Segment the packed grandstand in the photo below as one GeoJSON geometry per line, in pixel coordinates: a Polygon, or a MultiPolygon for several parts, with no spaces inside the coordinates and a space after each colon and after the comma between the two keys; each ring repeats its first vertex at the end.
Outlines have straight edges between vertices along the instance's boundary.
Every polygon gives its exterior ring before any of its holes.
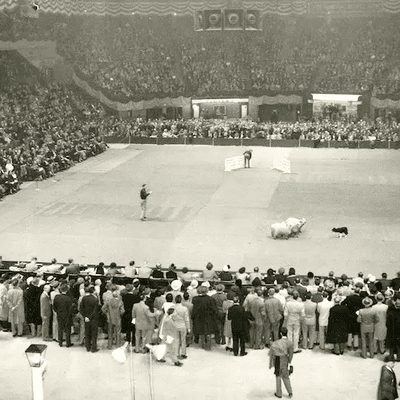
{"type": "MultiPolygon", "coordinates": [[[[59,2],[47,3],[27,14],[17,3],[0,1],[0,196],[16,192],[23,181],[46,178],[106,149],[104,139],[113,136],[179,138],[191,138],[280,139],[352,142],[356,141],[391,142],[386,148],[398,148],[400,75],[398,43],[400,32],[396,2],[383,2],[381,10],[368,4],[352,18],[340,12],[340,7],[326,12],[313,13],[307,2],[286,2],[276,8],[267,2],[259,12],[261,29],[254,31],[199,32],[194,26],[194,17],[199,11],[190,2],[186,5],[165,4],[165,12],[155,12],[152,2],[133,3],[125,7],[123,3],[114,3],[108,12],[95,2],[63,8],[59,2]],[[186,100],[213,98],[253,98],[259,109],[243,118],[230,118],[200,109],[199,115],[193,115],[190,107],[181,107],[186,100]],[[355,114],[351,115],[333,104],[326,106],[318,117],[312,115],[311,93],[358,94],[362,99],[355,114]],[[39,53],[39,48],[50,48],[54,44],[54,60],[39,53]],[[269,107],[267,112],[261,111],[264,106],[269,107]]],[[[211,2],[217,8],[223,5],[211,2]]]]}

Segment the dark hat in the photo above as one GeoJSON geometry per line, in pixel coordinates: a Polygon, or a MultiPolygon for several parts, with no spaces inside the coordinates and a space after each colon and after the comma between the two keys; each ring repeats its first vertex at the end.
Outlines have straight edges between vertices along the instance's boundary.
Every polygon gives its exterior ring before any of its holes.
{"type": "Polygon", "coordinates": [[[391,355],[389,354],[385,356],[383,360],[385,363],[390,362],[395,362],[396,360],[394,356],[395,355],[391,355]]]}
{"type": "Polygon", "coordinates": [[[276,272],[274,269],[270,268],[267,270],[267,274],[270,275],[277,273],[276,272]]]}

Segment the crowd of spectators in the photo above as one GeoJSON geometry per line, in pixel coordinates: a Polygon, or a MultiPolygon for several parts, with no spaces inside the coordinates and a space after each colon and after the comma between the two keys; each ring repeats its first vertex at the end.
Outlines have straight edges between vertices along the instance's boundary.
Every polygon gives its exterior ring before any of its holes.
{"type": "Polygon", "coordinates": [[[0,199],[5,195],[15,193],[19,188],[21,182],[32,180],[43,180],[89,157],[103,152],[106,147],[98,133],[99,118],[104,114],[101,106],[86,102],[70,88],[59,84],[41,82],[33,77],[31,69],[24,64],[11,52],[0,52],[0,64],[2,68],[0,98],[0,199]]]}
{"type": "Polygon", "coordinates": [[[276,123],[268,122],[258,122],[242,119],[200,119],[170,120],[163,119],[153,120],[146,120],[139,118],[135,120],[122,120],[115,117],[110,117],[102,122],[101,131],[105,136],[131,136],[176,138],[177,137],[200,138],[221,138],[244,139],[255,138],[277,140],[283,139],[335,141],[355,141],[359,140],[374,141],[385,141],[390,140],[397,143],[399,138],[400,126],[395,120],[384,120],[380,118],[370,122],[363,120],[349,122],[345,119],[333,120],[329,118],[310,121],[287,122],[281,121],[276,123]]]}
{"type": "Polygon", "coordinates": [[[181,95],[196,96],[231,94],[287,93],[297,91],[310,91],[328,93],[362,93],[370,90],[373,94],[391,95],[399,92],[399,73],[397,65],[400,56],[397,44],[400,34],[397,15],[357,18],[336,18],[332,20],[308,17],[284,17],[269,15],[263,17],[263,29],[259,32],[196,32],[193,28],[193,20],[189,17],[131,15],[127,16],[70,16],[43,14],[36,20],[24,19],[11,10],[4,19],[8,26],[0,34],[0,40],[53,40],[57,42],[57,49],[92,85],[121,100],[181,95]]]}
{"type": "MultiPolygon", "coordinates": [[[[12,268],[0,277],[0,321],[4,331],[11,331],[14,336],[40,337],[45,341],[55,341],[62,347],[65,333],[67,346],[79,345],[86,346],[87,351],[98,352],[97,334],[107,336],[107,348],[119,347],[123,339],[136,348],[135,353],[146,353],[156,344],[169,346],[167,353],[175,365],[181,366],[179,359],[187,359],[186,348],[194,342],[207,350],[221,346],[232,353],[232,330],[228,311],[235,302],[243,306],[247,314],[246,340],[250,349],[259,350],[270,347],[271,342],[279,339],[279,331],[282,326],[287,327],[289,339],[293,342],[295,353],[314,349],[317,345],[322,352],[328,350],[337,355],[358,351],[363,358],[374,358],[375,354],[386,352],[400,360],[400,272],[391,280],[383,272],[381,278],[360,272],[357,277],[349,278],[345,273],[337,278],[332,270],[327,276],[317,276],[312,272],[300,276],[292,266],[287,272],[282,266],[277,272],[270,267],[265,275],[256,267],[249,274],[244,267],[235,272],[226,264],[221,271],[215,271],[209,261],[203,271],[178,270],[173,263],[166,271],[159,263],[153,268],[146,263],[138,267],[133,260],[126,268],[111,263],[107,268],[102,262],[89,271],[70,260],[66,270],[53,259],[50,266],[59,266],[50,277],[34,258],[29,264],[12,268]],[[23,277],[27,270],[37,276],[23,277]]],[[[160,362],[166,361],[160,356],[160,362]]]]}

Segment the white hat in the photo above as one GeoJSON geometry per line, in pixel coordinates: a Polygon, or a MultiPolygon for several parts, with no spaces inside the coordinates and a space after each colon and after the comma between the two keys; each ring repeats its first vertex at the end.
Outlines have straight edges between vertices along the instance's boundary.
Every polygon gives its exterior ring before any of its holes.
{"type": "Polygon", "coordinates": [[[27,281],[28,286],[33,280],[34,278],[35,277],[32,276],[28,277],[26,283],[27,281]]]}
{"type": "Polygon", "coordinates": [[[171,282],[171,288],[176,291],[180,290],[182,285],[182,282],[179,280],[175,280],[171,282]]]}
{"type": "Polygon", "coordinates": [[[208,281],[204,281],[201,285],[202,286],[204,286],[208,288],[210,287],[210,283],[208,281]]]}
{"type": "Polygon", "coordinates": [[[369,275],[368,279],[370,280],[368,281],[372,283],[376,281],[376,277],[372,275],[369,275]]]}
{"type": "Polygon", "coordinates": [[[193,289],[197,288],[198,286],[198,281],[194,279],[194,280],[191,281],[190,288],[193,289]]]}
{"type": "Polygon", "coordinates": [[[226,264],[223,268],[224,273],[225,272],[228,272],[229,270],[228,266],[226,264]]]}

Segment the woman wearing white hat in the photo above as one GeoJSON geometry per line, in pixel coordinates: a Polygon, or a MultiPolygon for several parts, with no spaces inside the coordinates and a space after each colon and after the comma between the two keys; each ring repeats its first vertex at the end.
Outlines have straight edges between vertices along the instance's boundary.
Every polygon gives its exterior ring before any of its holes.
{"type": "Polygon", "coordinates": [[[175,297],[179,294],[181,294],[181,292],[182,282],[179,280],[175,280],[171,282],[170,286],[172,290],[167,293],[171,293],[173,297],[173,301],[175,301],[175,297]]]}

